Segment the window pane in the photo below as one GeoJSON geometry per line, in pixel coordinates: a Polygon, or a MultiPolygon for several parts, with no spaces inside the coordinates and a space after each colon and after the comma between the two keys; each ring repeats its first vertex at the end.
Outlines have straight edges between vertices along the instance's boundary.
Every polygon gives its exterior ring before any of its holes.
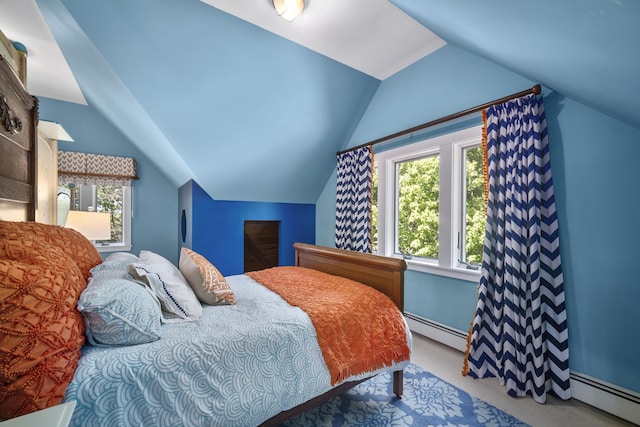
{"type": "Polygon", "coordinates": [[[111,214],[111,239],[107,242],[112,243],[118,243],[123,242],[123,187],[119,186],[110,186],[98,185],[96,188],[96,203],[98,212],[105,212],[111,214]]]}
{"type": "Polygon", "coordinates": [[[433,155],[426,157],[412,160],[396,164],[396,168],[398,187],[397,198],[397,244],[396,251],[406,255],[428,258],[438,258],[439,204],[439,156],[433,155]]]}
{"type": "Polygon", "coordinates": [[[483,170],[482,147],[476,146],[463,149],[465,166],[464,213],[463,241],[461,259],[466,262],[474,264],[480,264],[482,260],[484,237],[486,218],[486,211],[484,201],[484,189],[483,170]]]}
{"type": "Polygon", "coordinates": [[[372,253],[378,253],[378,172],[374,165],[372,177],[372,184],[373,188],[372,193],[371,216],[372,242],[372,253]]]}

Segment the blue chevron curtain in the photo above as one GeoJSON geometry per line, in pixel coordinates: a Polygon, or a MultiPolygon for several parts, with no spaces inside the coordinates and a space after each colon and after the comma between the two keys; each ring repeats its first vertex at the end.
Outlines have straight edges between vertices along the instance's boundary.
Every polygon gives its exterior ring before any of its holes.
{"type": "Polygon", "coordinates": [[[487,108],[485,120],[488,173],[487,219],[481,277],[478,290],[478,299],[475,316],[469,332],[467,354],[463,373],[475,378],[498,377],[511,396],[531,395],[538,402],[545,403],[548,391],[563,399],[570,398],[568,338],[564,291],[559,249],[558,226],[550,165],[546,122],[542,98],[532,94],[487,108]]]}
{"type": "Polygon", "coordinates": [[[371,217],[373,152],[371,146],[366,146],[361,148],[339,154],[337,160],[336,234],[335,239],[336,248],[371,253],[371,217]]]}

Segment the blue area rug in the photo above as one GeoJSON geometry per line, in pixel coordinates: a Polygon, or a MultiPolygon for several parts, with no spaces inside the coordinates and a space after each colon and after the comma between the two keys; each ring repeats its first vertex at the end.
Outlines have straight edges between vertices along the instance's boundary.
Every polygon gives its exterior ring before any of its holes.
{"type": "Polygon", "coordinates": [[[358,385],[352,389],[284,423],[283,426],[351,426],[355,427],[368,426],[372,427],[405,426],[511,426],[524,427],[528,425],[499,409],[444,381],[414,364],[410,364],[404,371],[404,392],[401,400],[396,398],[392,390],[392,379],[390,374],[382,374],[358,385]]]}

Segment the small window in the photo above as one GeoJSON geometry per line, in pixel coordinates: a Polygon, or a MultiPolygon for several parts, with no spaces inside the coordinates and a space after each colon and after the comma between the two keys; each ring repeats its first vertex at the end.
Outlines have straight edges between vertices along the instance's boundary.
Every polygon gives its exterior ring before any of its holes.
{"type": "Polygon", "coordinates": [[[110,214],[111,228],[111,240],[97,241],[93,242],[99,251],[127,251],[131,249],[131,186],[90,185],[69,183],[64,184],[58,183],[58,216],[57,221],[58,225],[65,226],[68,210],[91,210],[110,214]]]}

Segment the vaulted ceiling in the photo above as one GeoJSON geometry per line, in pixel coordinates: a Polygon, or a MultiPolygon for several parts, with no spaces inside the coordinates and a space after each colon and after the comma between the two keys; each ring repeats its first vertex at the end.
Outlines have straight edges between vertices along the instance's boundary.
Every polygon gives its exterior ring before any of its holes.
{"type": "Polygon", "coordinates": [[[29,50],[29,90],[35,95],[91,105],[157,164],[177,186],[193,178],[214,198],[314,203],[335,165],[335,152],[345,146],[381,82],[447,44],[456,45],[633,126],[640,128],[640,2],[633,0],[539,0],[535,2],[448,0],[308,0],[304,13],[290,24],[277,17],[269,0],[113,0],[93,3],[81,0],[0,0],[0,28],[8,37],[23,42],[29,50]]]}

